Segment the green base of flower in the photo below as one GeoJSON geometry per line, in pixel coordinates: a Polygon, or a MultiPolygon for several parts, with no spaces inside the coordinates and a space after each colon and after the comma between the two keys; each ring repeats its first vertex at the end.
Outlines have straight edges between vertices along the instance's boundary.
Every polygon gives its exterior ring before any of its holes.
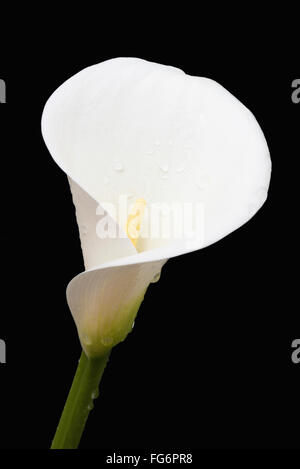
{"type": "Polygon", "coordinates": [[[126,339],[127,335],[132,331],[133,324],[145,294],[146,290],[136,298],[127,304],[123,304],[122,308],[118,312],[113,319],[107,320],[104,323],[100,321],[97,328],[95,325],[95,321],[77,324],[78,333],[82,347],[88,357],[99,357],[105,355],[115,346],[126,339]]]}
{"type": "Polygon", "coordinates": [[[93,407],[93,400],[98,397],[98,387],[110,354],[110,349],[106,355],[100,358],[89,358],[82,352],[78,367],[66,403],[54,438],[52,444],[51,449],[77,449],[89,414],[93,407]]]}

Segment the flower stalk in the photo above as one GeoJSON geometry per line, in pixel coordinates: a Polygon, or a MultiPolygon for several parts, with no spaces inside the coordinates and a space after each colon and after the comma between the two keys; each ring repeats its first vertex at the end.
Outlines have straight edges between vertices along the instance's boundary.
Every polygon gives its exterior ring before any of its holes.
{"type": "Polygon", "coordinates": [[[88,358],[84,352],[82,351],[77,370],[55,435],[50,449],[76,449],[80,442],[89,414],[93,407],[93,400],[98,397],[98,392],[99,384],[109,357],[110,351],[105,355],[99,358],[88,358]]]}

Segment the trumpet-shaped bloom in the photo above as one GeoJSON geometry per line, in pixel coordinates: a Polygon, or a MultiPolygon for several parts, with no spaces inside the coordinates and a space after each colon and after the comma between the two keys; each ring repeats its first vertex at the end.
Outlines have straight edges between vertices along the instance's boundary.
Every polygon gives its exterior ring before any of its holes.
{"type": "Polygon", "coordinates": [[[252,113],[225,89],[214,81],[206,78],[189,76],[178,69],[133,58],[117,58],[85,69],[69,79],[55,91],[46,104],[42,120],[43,137],[53,158],[68,176],[75,206],[85,266],[86,270],[75,277],[67,286],[67,300],[76,324],[82,345],[88,357],[100,356],[126,337],[131,328],[136,314],[147,288],[169,258],[205,247],[219,240],[248,221],[266,200],[271,170],[269,151],[263,134],[252,113]],[[164,222],[167,211],[168,224],[164,222]]]}

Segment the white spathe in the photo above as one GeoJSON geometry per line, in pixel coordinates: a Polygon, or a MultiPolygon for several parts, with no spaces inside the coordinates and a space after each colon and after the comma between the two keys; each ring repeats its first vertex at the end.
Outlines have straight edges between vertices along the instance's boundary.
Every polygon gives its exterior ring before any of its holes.
{"type": "MultiPolygon", "coordinates": [[[[126,336],[145,292],[151,280],[161,269],[168,258],[212,244],[236,229],[249,220],[266,200],[271,171],[269,151],[263,134],[252,113],[225,89],[214,81],[206,78],[189,76],[178,69],[135,58],[117,58],[86,68],[68,80],[53,93],[46,104],[42,119],[42,133],[51,155],[68,176],[75,206],[86,270],[71,281],[67,289],[67,300],[76,323],[83,348],[89,356],[99,355],[126,336]],[[97,236],[98,210],[104,202],[117,206],[121,194],[128,194],[132,201],[143,197],[149,206],[156,203],[202,203],[205,211],[203,238],[195,241],[145,238],[141,240],[142,252],[138,253],[127,236],[101,239],[97,236]]],[[[118,230],[125,230],[111,214],[107,215],[118,230]]]]}

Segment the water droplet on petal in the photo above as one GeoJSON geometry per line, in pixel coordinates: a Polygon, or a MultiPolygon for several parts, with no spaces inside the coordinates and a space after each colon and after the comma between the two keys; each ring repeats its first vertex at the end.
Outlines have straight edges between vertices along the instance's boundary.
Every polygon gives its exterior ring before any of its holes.
{"type": "Polygon", "coordinates": [[[165,173],[167,173],[169,170],[169,165],[165,163],[164,164],[160,164],[159,167],[161,170],[162,171],[165,173]]]}
{"type": "Polygon", "coordinates": [[[184,171],[185,167],[185,163],[181,163],[177,166],[176,171],[176,172],[180,173],[184,171]]]}
{"type": "Polygon", "coordinates": [[[152,283],[157,283],[159,281],[161,274],[161,272],[157,272],[159,273],[156,273],[151,282],[152,283]]]}
{"type": "Polygon", "coordinates": [[[114,166],[114,170],[120,172],[124,170],[124,168],[122,162],[119,160],[115,160],[114,163],[113,168],[114,166]]]}
{"type": "Polygon", "coordinates": [[[83,341],[86,345],[90,345],[92,342],[90,338],[86,335],[83,335],[82,339],[83,341]]]}
{"type": "Polygon", "coordinates": [[[257,210],[258,207],[257,206],[255,203],[252,203],[248,205],[248,210],[250,214],[254,214],[257,210]]]}
{"type": "Polygon", "coordinates": [[[108,346],[112,345],[113,341],[113,337],[109,336],[103,336],[101,339],[101,341],[104,346],[108,346]]]}

